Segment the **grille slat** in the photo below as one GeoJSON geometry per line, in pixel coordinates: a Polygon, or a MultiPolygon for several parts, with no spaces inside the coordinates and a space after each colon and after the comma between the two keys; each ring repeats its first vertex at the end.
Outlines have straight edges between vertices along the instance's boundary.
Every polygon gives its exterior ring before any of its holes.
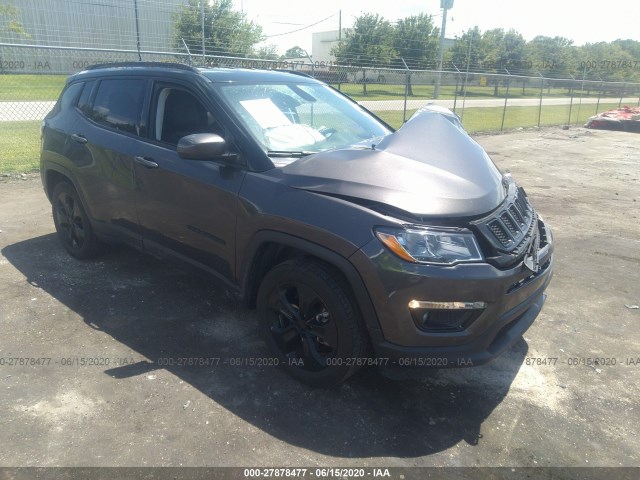
{"type": "Polygon", "coordinates": [[[513,220],[507,212],[503,212],[500,218],[511,234],[516,238],[522,233],[519,227],[513,220]]]}
{"type": "Polygon", "coordinates": [[[491,222],[487,225],[491,231],[494,235],[501,243],[504,246],[508,246],[511,240],[501,224],[496,221],[491,222]]]}
{"type": "Polygon", "coordinates": [[[517,263],[525,254],[528,246],[531,242],[534,231],[538,224],[538,220],[534,210],[522,189],[510,190],[507,201],[489,216],[475,222],[479,231],[488,242],[486,255],[489,261],[500,268],[506,268],[517,263]]]}
{"type": "Polygon", "coordinates": [[[523,217],[515,206],[516,205],[511,205],[509,208],[509,212],[511,215],[520,226],[522,226],[526,223],[523,217]]]}

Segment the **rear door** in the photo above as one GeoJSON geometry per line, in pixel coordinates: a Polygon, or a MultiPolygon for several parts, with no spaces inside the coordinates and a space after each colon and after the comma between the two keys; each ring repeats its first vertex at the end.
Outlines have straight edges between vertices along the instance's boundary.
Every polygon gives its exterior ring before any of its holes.
{"type": "Polygon", "coordinates": [[[77,109],[81,114],[73,127],[70,157],[74,164],[79,187],[84,198],[88,211],[101,233],[136,241],[139,236],[134,191],[135,187],[133,163],[139,141],[146,133],[147,126],[142,119],[142,112],[148,99],[149,80],[141,78],[116,77],[96,80],[89,90],[87,83],[78,101],[77,109]]]}
{"type": "Polygon", "coordinates": [[[148,141],[137,143],[135,151],[136,203],[145,248],[159,254],[171,253],[207,269],[229,282],[233,282],[233,268],[235,261],[235,236],[238,193],[246,172],[244,169],[226,166],[212,161],[181,160],[176,151],[178,140],[184,136],[195,133],[216,133],[223,136],[227,135],[226,129],[219,121],[214,108],[205,97],[190,87],[176,83],[157,82],[152,90],[149,121],[150,131],[148,141]]]}

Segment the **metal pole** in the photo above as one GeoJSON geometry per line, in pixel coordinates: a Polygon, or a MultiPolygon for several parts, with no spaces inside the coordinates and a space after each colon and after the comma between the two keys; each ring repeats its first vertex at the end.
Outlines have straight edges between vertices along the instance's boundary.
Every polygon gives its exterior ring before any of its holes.
{"type": "Polygon", "coordinates": [[[598,94],[597,102],[596,107],[596,111],[595,113],[597,116],[599,108],[599,104],[601,99],[603,89],[602,89],[604,82],[600,76],[598,75],[597,75],[601,82],[599,87],[598,94]]]}
{"type": "Polygon", "coordinates": [[[438,61],[438,70],[434,92],[433,98],[438,99],[440,92],[441,80],[441,76],[443,61],[443,55],[445,35],[447,15],[447,4],[446,0],[444,1],[443,8],[443,14],[441,30],[440,35],[439,54],[438,61]]]}
{"type": "MultiPolygon", "coordinates": [[[[571,125],[571,118],[572,108],[574,93],[574,85],[575,84],[571,83],[570,94],[570,101],[569,116],[568,120],[567,125],[571,125]]],[[[571,78],[575,81],[575,77],[573,77],[574,76],[570,74],[571,78]]]]}
{"type": "Polygon", "coordinates": [[[464,86],[463,91],[463,104],[462,108],[461,121],[463,121],[466,98],[468,80],[470,64],[470,58],[472,39],[472,35],[470,35],[469,41],[467,61],[467,66],[466,70],[464,86]]]}
{"type": "Polygon", "coordinates": [[[136,31],[137,50],[139,58],[139,61],[142,61],[141,55],[140,38],[139,24],[138,5],[137,0],[134,0],[135,21],[136,31]]]}
{"type": "Polygon", "coordinates": [[[453,109],[454,113],[456,112],[457,98],[458,94],[459,82],[461,73],[460,71],[454,63],[453,65],[457,72],[456,77],[456,85],[454,93],[454,102],[453,109]]]}
{"type": "Polygon", "coordinates": [[[626,81],[623,85],[619,102],[618,108],[620,108],[622,103],[622,101],[626,87],[626,81]]]}
{"type": "MultiPolygon", "coordinates": [[[[503,111],[501,127],[501,132],[504,128],[504,125],[507,107],[508,96],[509,92],[510,82],[510,78],[507,78],[507,84],[505,98],[503,111]]],[[[511,73],[505,68],[504,69],[510,77],[511,73]]]]}
{"type": "Polygon", "coordinates": [[[538,128],[540,128],[541,122],[541,115],[543,99],[544,82],[544,78],[541,73],[537,70],[536,71],[538,75],[539,75],[541,80],[540,87],[540,100],[539,104],[538,121],[538,125],[537,123],[538,128]]]}
{"type": "Polygon", "coordinates": [[[403,123],[406,122],[407,104],[408,91],[409,81],[409,69],[403,57],[401,57],[401,59],[403,63],[406,70],[405,75],[405,93],[404,97],[403,118],[403,123]]]}
{"type": "Polygon", "coordinates": [[[205,0],[201,0],[200,3],[201,25],[201,32],[202,42],[201,46],[202,50],[202,61],[203,67],[206,66],[205,49],[205,0]]]}
{"type": "Polygon", "coordinates": [[[577,110],[576,126],[578,125],[582,100],[584,90],[584,86],[586,71],[586,66],[587,62],[585,62],[585,66],[583,70],[583,74],[581,87],[581,91],[579,99],[578,112],[577,110]]]}
{"type": "Polygon", "coordinates": [[[187,51],[189,60],[189,66],[192,66],[192,57],[189,49],[184,39],[185,38],[181,38],[182,42],[184,46],[187,51]]]}

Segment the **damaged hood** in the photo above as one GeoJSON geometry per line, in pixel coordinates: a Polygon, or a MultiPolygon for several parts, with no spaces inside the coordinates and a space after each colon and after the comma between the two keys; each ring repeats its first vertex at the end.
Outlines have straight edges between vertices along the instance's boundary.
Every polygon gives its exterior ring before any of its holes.
{"type": "Polygon", "coordinates": [[[428,110],[416,114],[397,131],[384,137],[374,148],[352,148],[322,152],[303,158],[288,165],[282,169],[286,183],[292,187],[320,193],[388,205],[405,211],[417,216],[470,216],[482,214],[494,209],[503,201],[505,194],[502,182],[502,175],[483,149],[459,125],[456,118],[428,110]]]}

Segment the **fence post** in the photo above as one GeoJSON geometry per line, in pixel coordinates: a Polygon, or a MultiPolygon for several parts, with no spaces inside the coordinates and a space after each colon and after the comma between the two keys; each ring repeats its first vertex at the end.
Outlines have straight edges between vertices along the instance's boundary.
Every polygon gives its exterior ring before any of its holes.
{"type": "Polygon", "coordinates": [[[456,85],[454,93],[454,100],[453,111],[455,114],[456,110],[457,100],[459,86],[459,82],[461,73],[460,71],[454,63],[453,65],[457,72],[456,77],[456,85]]]}
{"type": "Polygon", "coordinates": [[[577,112],[577,116],[575,125],[577,126],[579,122],[579,118],[580,114],[582,99],[584,91],[584,86],[586,71],[586,66],[587,62],[585,62],[585,66],[583,70],[583,74],[581,86],[581,90],[579,99],[579,103],[577,112]]]}
{"type": "Polygon", "coordinates": [[[403,123],[407,122],[406,121],[407,107],[407,100],[409,87],[410,77],[409,69],[404,59],[405,58],[400,57],[404,65],[405,69],[405,91],[404,95],[403,118],[403,123]]]}
{"type": "Polygon", "coordinates": [[[206,67],[205,48],[205,7],[204,0],[200,0],[200,5],[201,25],[202,47],[202,57],[203,67],[206,67]]]}
{"type": "Polygon", "coordinates": [[[539,129],[541,125],[541,115],[543,99],[544,79],[544,78],[541,73],[537,70],[536,69],[536,73],[540,76],[541,83],[540,84],[540,99],[539,104],[538,121],[537,125],[539,129]]]}
{"type": "MultiPolygon", "coordinates": [[[[567,125],[571,125],[571,119],[572,109],[574,94],[574,83],[571,83],[570,94],[570,99],[569,116],[568,120],[567,125]]],[[[575,81],[575,77],[574,76],[570,74],[571,78],[575,81]]]]}
{"type": "Polygon", "coordinates": [[[618,108],[620,108],[622,103],[622,101],[626,87],[626,81],[623,85],[619,102],[618,108]]]}
{"type": "Polygon", "coordinates": [[[598,92],[598,97],[596,106],[596,110],[595,114],[597,115],[598,114],[599,106],[603,90],[603,86],[604,82],[600,76],[598,75],[597,75],[600,80],[600,84],[598,92]]]}
{"type": "Polygon", "coordinates": [[[507,77],[507,82],[503,112],[502,116],[501,129],[499,130],[503,131],[504,127],[506,112],[507,108],[507,104],[509,92],[510,82],[510,78],[511,75],[509,71],[505,68],[503,69],[508,73],[509,77],[507,77]]]}

